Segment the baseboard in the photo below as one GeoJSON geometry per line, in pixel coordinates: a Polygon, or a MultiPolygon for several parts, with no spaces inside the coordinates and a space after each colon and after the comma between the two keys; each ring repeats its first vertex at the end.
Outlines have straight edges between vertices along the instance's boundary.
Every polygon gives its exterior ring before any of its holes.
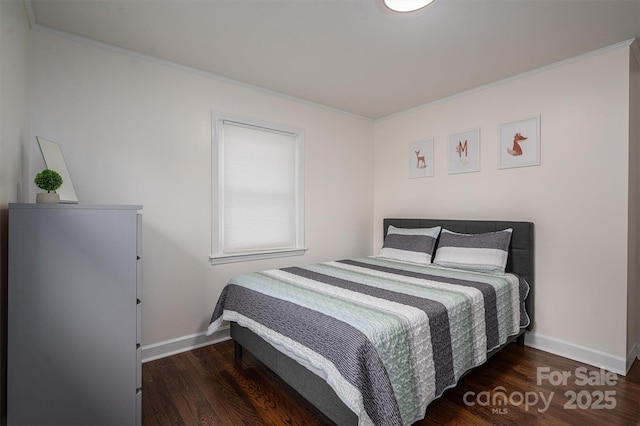
{"type": "MultiPolygon", "coordinates": [[[[622,358],[546,336],[528,333],[525,339],[525,345],[584,363],[619,374],[624,375],[628,372],[636,357],[640,360],[640,345],[636,344],[630,351],[626,359],[622,358]]],[[[229,325],[222,327],[211,336],[206,336],[206,332],[181,337],[142,347],[142,362],[148,362],[197,348],[224,341],[229,339],[229,325]]]]}
{"type": "Polygon", "coordinates": [[[637,355],[640,354],[638,344],[634,344],[627,356],[626,365],[626,372],[628,372],[636,359],[637,355]]]}
{"type": "Polygon", "coordinates": [[[628,360],[624,358],[618,357],[602,352],[556,339],[551,337],[531,333],[526,335],[525,341],[525,345],[577,361],[613,372],[622,375],[626,375],[628,368],[628,360]]]}
{"type": "Polygon", "coordinates": [[[183,352],[220,342],[230,339],[229,331],[230,327],[227,325],[222,327],[211,336],[206,336],[206,332],[198,333],[145,346],[142,347],[142,363],[155,360],[183,352]]]}

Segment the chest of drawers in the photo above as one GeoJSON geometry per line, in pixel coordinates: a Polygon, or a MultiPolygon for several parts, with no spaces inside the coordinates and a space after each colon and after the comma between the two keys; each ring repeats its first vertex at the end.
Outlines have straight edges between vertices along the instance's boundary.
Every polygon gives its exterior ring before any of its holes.
{"type": "Polygon", "coordinates": [[[7,422],[9,426],[28,425],[141,425],[141,315],[142,225],[141,206],[9,204],[9,225],[7,379],[7,422]]]}

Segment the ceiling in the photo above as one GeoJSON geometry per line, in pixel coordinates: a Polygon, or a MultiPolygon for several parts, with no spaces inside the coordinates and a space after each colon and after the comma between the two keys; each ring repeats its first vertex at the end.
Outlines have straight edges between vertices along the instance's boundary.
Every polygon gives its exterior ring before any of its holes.
{"type": "Polygon", "coordinates": [[[386,10],[379,0],[25,0],[34,28],[62,31],[203,71],[225,78],[373,119],[380,118],[579,55],[640,36],[640,0],[438,0],[415,13],[397,13],[386,10]]]}

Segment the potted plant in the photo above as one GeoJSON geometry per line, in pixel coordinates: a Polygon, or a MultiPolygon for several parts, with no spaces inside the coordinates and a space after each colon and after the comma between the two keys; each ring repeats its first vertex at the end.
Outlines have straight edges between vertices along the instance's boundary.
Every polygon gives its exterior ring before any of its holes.
{"type": "Polygon", "coordinates": [[[34,182],[38,188],[48,191],[45,193],[38,193],[36,199],[36,203],[59,203],[60,199],[59,195],[55,191],[63,184],[63,180],[59,173],[50,169],[44,169],[36,175],[34,182]]]}

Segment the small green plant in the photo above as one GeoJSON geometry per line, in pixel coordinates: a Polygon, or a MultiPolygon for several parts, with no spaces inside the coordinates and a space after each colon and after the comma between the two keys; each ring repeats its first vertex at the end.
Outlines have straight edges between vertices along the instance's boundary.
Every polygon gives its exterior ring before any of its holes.
{"type": "Polygon", "coordinates": [[[48,192],[55,192],[63,184],[63,180],[59,173],[53,170],[48,169],[44,169],[35,176],[34,182],[39,188],[47,191],[48,192]]]}

